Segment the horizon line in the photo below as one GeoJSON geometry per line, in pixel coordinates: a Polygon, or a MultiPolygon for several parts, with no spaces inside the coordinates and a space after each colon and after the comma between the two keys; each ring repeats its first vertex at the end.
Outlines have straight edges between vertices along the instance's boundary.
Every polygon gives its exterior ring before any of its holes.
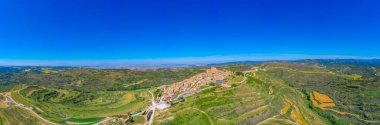
{"type": "Polygon", "coordinates": [[[380,59],[380,57],[372,57],[352,56],[330,55],[312,55],[292,54],[270,55],[259,55],[255,55],[235,56],[219,56],[197,57],[190,57],[168,58],[142,59],[101,59],[95,60],[97,59],[67,60],[47,60],[39,59],[41,60],[25,59],[21,60],[13,59],[0,59],[0,66],[67,66],[71,67],[92,66],[139,66],[146,65],[144,66],[171,65],[202,65],[216,63],[223,63],[245,61],[293,61],[297,60],[318,59],[357,59],[363,60],[380,59]]]}

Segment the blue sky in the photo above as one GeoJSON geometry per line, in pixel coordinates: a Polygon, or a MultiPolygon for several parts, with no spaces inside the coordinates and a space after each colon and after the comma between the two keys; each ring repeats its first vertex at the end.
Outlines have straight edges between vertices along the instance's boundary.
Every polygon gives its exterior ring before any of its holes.
{"type": "Polygon", "coordinates": [[[16,61],[45,61],[58,62],[62,60],[69,61],[99,61],[122,60],[152,60],[185,58],[190,59],[221,57],[252,59],[257,55],[269,57],[283,55],[290,58],[295,57],[290,55],[300,55],[305,58],[324,57],[350,57],[355,58],[380,57],[380,0],[226,0],[112,0],[0,0],[0,61],[4,64],[16,61]]]}

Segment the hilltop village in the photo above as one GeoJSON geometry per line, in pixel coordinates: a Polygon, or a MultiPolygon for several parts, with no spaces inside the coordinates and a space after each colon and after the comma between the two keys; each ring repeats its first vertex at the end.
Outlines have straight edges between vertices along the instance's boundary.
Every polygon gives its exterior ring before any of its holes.
{"type": "Polygon", "coordinates": [[[230,85],[224,83],[224,79],[231,74],[231,72],[226,70],[219,70],[215,67],[211,67],[211,68],[206,70],[206,72],[202,73],[201,73],[190,78],[184,80],[180,82],[172,84],[173,85],[165,86],[163,88],[162,101],[170,101],[177,97],[179,93],[195,93],[204,87],[213,82],[220,85],[224,87],[230,87],[230,85]]]}
{"type": "Polygon", "coordinates": [[[163,111],[171,106],[170,102],[178,102],[178,98],[187,95],[191,95],[215,86],[209,86],[210,83],[214,83],[223,87],[231,87],[230,83],[225,83],[224,81],[226,77],[231,76],[232,72],[225,70],[219,70],[215,67],[212,67],[204,72],[191,77],[182,81],[168,85],[159,87],[161,95],[156,98],[153,93],[149,92],[152,96],[152,102],[151,106],[147,109],[141,112],[136,112],[125,117],[115,118],[111,120],[107,120],[102,124],[110,124],[122,121],[127,125],[131,123],[131,118],[139,116],[144,116],[145,122],[141,124],[146,124],[151,125],[153,121],[153,117],[155,116],[156,108],[163,111]]]}

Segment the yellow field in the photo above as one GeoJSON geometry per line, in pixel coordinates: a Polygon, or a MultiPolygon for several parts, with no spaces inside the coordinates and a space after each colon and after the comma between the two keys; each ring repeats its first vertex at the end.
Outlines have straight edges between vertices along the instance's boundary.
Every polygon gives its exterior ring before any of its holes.
{"type": "Polygon", "coordinates": [[[323,103],[319,105],[319,106],[323,108],[326,107],[334,107],[335,105],[335,103],[323,103]]]}
{"type": "Polygon", "coordinates": [[[313,90],[313,95],[318,102],[323,103],[333,103],[333,100],[328,96],[318,92],[314,91],[313,90]]]}
{"type": "Polygon", "coordinates": [[[311,100],[313,105],[318,108],[325,110],[328,109],[325,107],[334,107],[335,105],[335,104],[331,98],[326,95],[319,93],[315,91],[313,91],[313,94],[311,96],[311,100]]]}
{"type": "Polygon", "coordinates": [[[351,114],[351,113],[339,111],[328,107],[334,107],[335,105],[335,103],[331,101],[333,100],[326,95],[313,91],[313,95],[311,97],[312,104],[316,107],[321,109],[324,110],[329,110],[334,112],[338,114],[344,115],[347,114],[351,114]],[[315,98],[318,98],[313,96],[317,96],[318,94],[320,100],[321,99],[325,99],[321,101],[325,101],[325,103],[320,103],[322,102],[315,98]],[[328,99],[325,98],[327,97],[328,99]],[[326,102],[327,101],[329,102],[326,102]]]}
{"type": "Polygon", "coordinates": [[[344,75],[348,78],[355,79],[355,80],[360,79],[363,77],[360,75],[355,74],[353,75],[344,75]]]}
{"type": "Polygon", "coordinates": [[[285,115],[289,110],[291,106],[292,105],[288,102],[286,102],[285,106],[282,110],[281,108],[280,114],[282,115],[285,115]]]}
{"type": "Polygon", "coordinates": [[[291,113],[291,115],[292,119],[293,119],[298,123],[302,125],[308,125],[308,123],[303,117],[301,113],[297,107],[294,107],[294,108],[291,113]]]}
{"type": "Polygon", "coordinates": [[[124,95],[123,99],[125,103],[129,103],[135,100],[135,98],[134,94],[130,93],[126,93],[126,95],[124,95]]]}

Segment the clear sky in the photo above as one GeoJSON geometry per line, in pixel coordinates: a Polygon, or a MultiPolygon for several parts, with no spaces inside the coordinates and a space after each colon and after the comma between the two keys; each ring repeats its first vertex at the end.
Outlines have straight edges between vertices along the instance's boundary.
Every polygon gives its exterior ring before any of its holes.
{"type": "Polygon", "coordinates": [[[92,0],[0,0],[0,61],[30,60],[39,61],[51,61],[68,60],[73,61],[94,60],[98,61],[113,60],[137,60],[191,58],[224,57],[255,57],[252,55],[299,55],[322,56],[380,57],[380,0],[225,0],[92,0]]]}

